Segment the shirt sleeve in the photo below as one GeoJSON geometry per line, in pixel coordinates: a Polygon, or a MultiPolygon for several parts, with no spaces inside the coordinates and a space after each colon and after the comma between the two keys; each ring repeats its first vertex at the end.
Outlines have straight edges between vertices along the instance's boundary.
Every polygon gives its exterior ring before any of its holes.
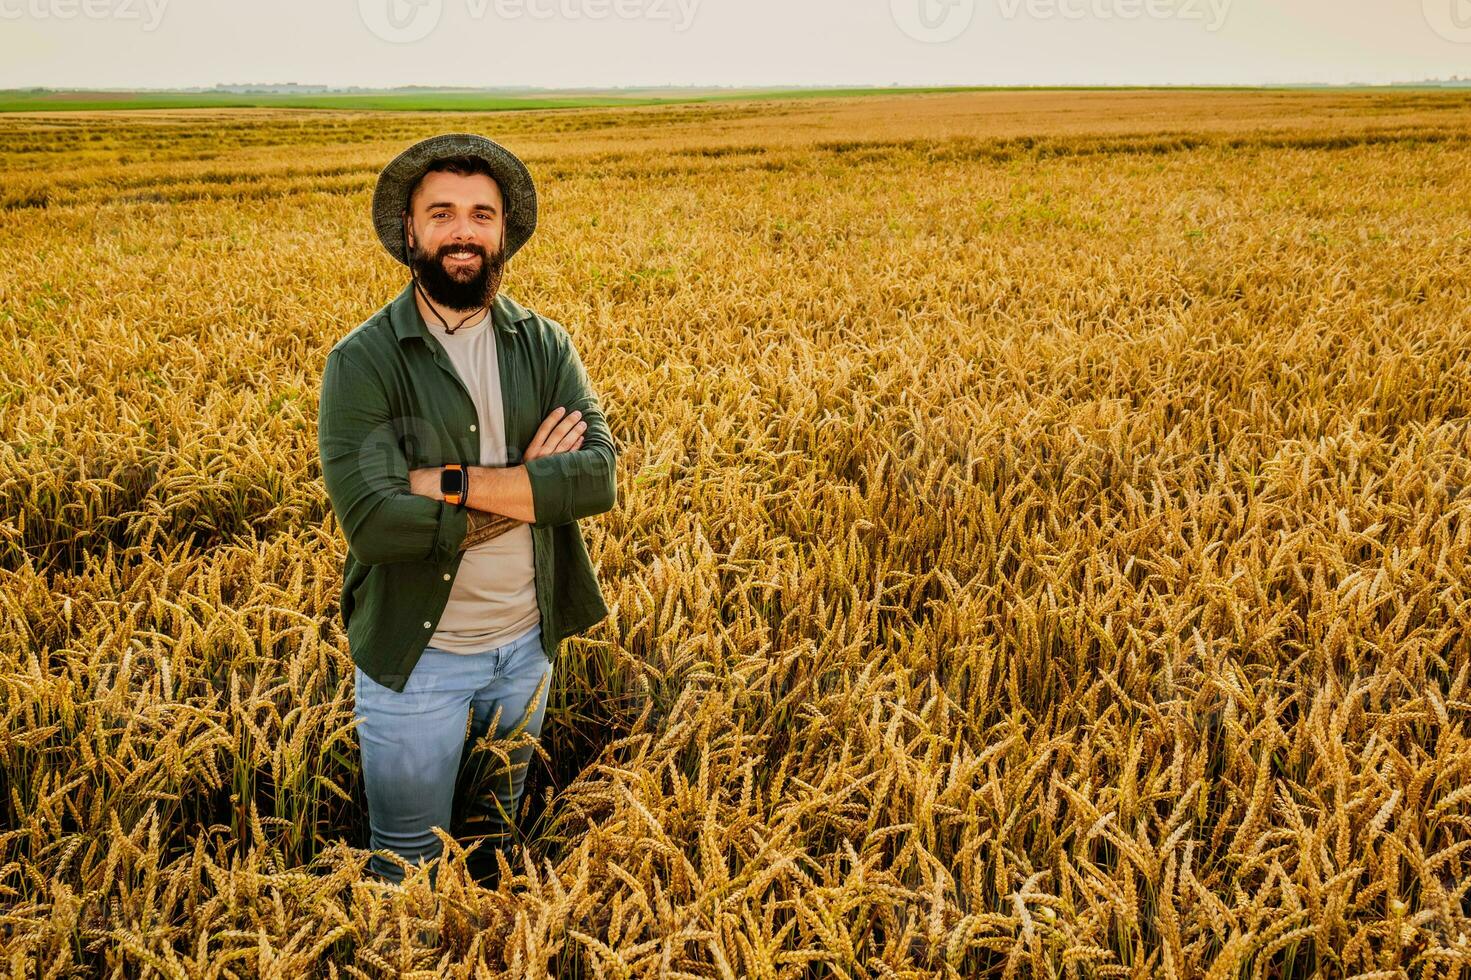
{"type": "Polygon", "coordinates": [[[407,464],[382,384],[339,349],[330,352],[324,367],[318,413],[318,445],[323,477],[330,504],[354,557],[365,564],[418,561],[449,565],[466,535],[468,512],[450,504],[411,492],[407,464]]]}
{"type": "Polygon", "coordinates": [[[586,424],[581,449],[536,458],[525,462],[533,496],[534,524],[538,526],[556,526],[612,509],[616,503],[616,467],[617,451],[606,421],[599,398],[593,389],[582,361],[564,327],[554,325],[553,407],[562,406],[567,412],[580,411],[586,424]]]}

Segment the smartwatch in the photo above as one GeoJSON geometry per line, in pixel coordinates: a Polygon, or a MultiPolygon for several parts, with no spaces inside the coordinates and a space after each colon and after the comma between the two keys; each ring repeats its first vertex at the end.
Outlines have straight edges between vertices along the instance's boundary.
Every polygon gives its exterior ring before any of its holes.
{"type": "Polygon", "coordinates": [[[468,469],[461,464],[446,464],[441,470],[440,489],[445,501],[464,509],[468,494],[468,469]]]}

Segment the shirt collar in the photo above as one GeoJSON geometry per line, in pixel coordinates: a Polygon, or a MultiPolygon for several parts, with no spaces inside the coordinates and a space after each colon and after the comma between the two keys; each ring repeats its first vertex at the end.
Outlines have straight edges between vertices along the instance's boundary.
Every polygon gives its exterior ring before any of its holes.
{"type": "MultiPolygon", "coordinates": [[[[414,288],[412,279],[389,305],[389,318],[396,336],[400,342],[411,337],[427,338],[429,333],[414,298],[414,288]]],[[[500,333],[511,334],[516,332],[517,324],[533,316],[530,312],[503,292],[498,292],[491,308],[492,323],[500,333]]]]}

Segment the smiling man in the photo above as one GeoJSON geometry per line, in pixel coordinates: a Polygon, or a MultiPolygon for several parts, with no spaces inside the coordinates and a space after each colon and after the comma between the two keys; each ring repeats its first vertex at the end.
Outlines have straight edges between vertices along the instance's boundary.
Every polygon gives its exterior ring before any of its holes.
{"type": "MultiPolygon", "coordinates": [[[[401,153],[380,173],[373,200],[373,221],[384,248],[410,270],[410,281],[397,297],[337,342],[326,357],[319,407],[319,449],[325,487],[348,545],[340,603],[355,669],[355,713],[370,824],[370,872],[388,881],[401,881],[402,869],[377,851],[389,850],[409,863],[428,862],[442,850],[432,826],[447,829],[465,741],[483,734],[539,736],[559,641],[602,620],[608,612],[576,521],[614,507],[616,451],[598,399],[566,329],[499,292],[506,263],[534,232],[538,204],[530,173],[514,154],[485,137],[454,133],[423,140],[401,153]]],[[[467,813],[482,824],[484,878],[496,869],[491,848],[509,848],[532,745],[522,738],[488,796],[472,801],[467,813]]]]}

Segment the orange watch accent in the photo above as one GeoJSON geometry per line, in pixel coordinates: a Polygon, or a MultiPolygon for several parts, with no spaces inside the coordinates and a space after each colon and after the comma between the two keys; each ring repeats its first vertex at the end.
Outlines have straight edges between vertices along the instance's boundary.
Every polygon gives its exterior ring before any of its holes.
{"type": "Polygon", "coordinates": [[[444,495],[445,501],[459,507],[464,501],[468,487],[468,474],[462,464],[445,464],[441,476],[441,491],[444,495]],[[460,475],[456,478],[449,478],[448,473],[457,471],[460,475]],[[453,485],[456,489],[447,489],[453,485]]]}

